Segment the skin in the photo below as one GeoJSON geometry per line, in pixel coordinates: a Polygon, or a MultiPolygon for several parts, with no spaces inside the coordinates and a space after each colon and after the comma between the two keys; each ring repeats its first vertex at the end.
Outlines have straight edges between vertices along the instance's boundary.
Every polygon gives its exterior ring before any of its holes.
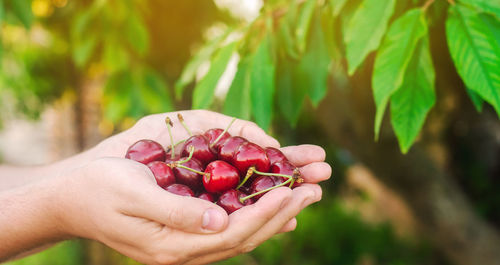
{"type": "MultiPolygon", "coordinates": [[[[74,237],[81,237],[99,241],[140,262],[147,264],[204,264],[232,257],[252,250],[275,234],[294,230],[297,224],[295,217],[302,209],[321,199],[322,190],[317,183],[328,179],[331,174],[331,167],[323,162],[326,154],[321,147],[310,145],[290,146],[281,149],[294,165],[299,166],[306,183],[293,190],[282,187],[267,193],[255,204],[245,207],[228,216],[223,209],[212,203],[195,198],[178,196],[165,191],[158,186],[151,172],[145,165],[123,158],[128,147],[139,139],[152,139],[167,147],[171,143],[163,121],[167,114],[174,122],[173,133],[175,141],[188,138],[187,134],[175,117],[178,113],[168,113],[148,116],[142,119],[131,129],[107,139],[88,151],[49,165],[28,168],[0,167],[0,226],[10,229],[0,229],[0,261],[15,257],[29,250],[74,237]]],[[[199,134],[210,128],[223,128],[230,122],[231,117],[203,110],[181,111],[193,134],[199,134]]],[[[237,120],[229,130],[232,135],[239,135],[262,146],[279,147],[279,143],[252,122],[237,120]]]]}

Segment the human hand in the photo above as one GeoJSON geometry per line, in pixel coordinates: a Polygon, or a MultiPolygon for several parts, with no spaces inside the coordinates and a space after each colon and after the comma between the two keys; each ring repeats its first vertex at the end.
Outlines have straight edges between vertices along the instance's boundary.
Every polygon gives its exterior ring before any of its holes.
{"type": "MultiPolygon", "coordinates": [[[[75,216],[74,222],[68,221],[68,227],[75,226],[80,233],[71,232],[74,235],[88,237],[98,240],[133,258],[149,264],[171,264],[187,262],[194,264],[200,264],[227,258],[250,250],[277,233],[293,230],[296,225],[295,216],[305,207],[321,198],[321,190],[317,183],[330,177],[331,171],[329,165],[323,162],[325,154],[322,148],[308,145],[281,148],[293,164],[299,166],[306,183],[292,191],[287,188],[276,189],[268,193],[254,205],[246,207],[228,216],[222,212],[222,218],[216,218],[220,225],[213,226],[214,231],[225,230],[211,237],[205,234],[212,232],[203,228],[203,215],[208,207],[216,207],[216,211],[224,211],[215,205],[195,198],[180,197],[166,192],[157,186],[148,169],[139,163],[127,160],[106,158],[90,163],[86,170],[94,168],[93,173],[83,175],[99,176],[92,185],[97,186],[86,190],[101,190],[101,195],[117,193],[116,198],[131,198],[139,194],[143,197],[153,196],[143,201],[134,200],[137,208],[128,208],[128,212],[123,210],[130,206],[121,205],[129,200],[110,200],[112,207],[103,208],[103,213],[96,212],[87,218],[87,225],[77,221],[85,220],[79,211],[68,216],[75,216]],[[123,182],[115,176],[125,177],[129,174],[136,175],[133,185],[117,186],[108,183],[123,182]],[[164,208],[158,201],[169,201],[164,197],[175,198],[177,207],[164,208]],[[206,240],[207,244],[205,249],[195,247],[189,243],[206,240]],[[96,224],[102,219],[103,226],[94,231],[88,224],[96,224]],[[253,227],[254,219],[260,220],[253,227]],[[116,166],[106,166],[107,162],[116,166]],[[176,242],[172,246],[166,242],[176,242]],[[184,220],[196,220],[191,223],[184,220]],[[144,186],[147,178],[148,187],[144,186]],[[104,186],[98,181],[105,181],[104,186]],[[145,183],[134,183],[139,180],[145,183]],[[150,175],[144,179],[144,174],[150,175]],[[87,227],[81,230],[77,227],[87,227]],[[98,219],[93,221],[92,216],[98,219]],[[120,171],[127,168],[131,170],[120,171]]],[[[139,139],[152,139],[167,147],[170,141],[164,122],[165,116],[176,117],[176,112],[149,116],[142,119],[132,128],[118,135],[109,138],[87,153],[88,159],[99,157],[123,157],[128,147],[139,139]]],[[[225,128],[232,118],[219,114],[206,111],[186,111],[182,113],[194,134],[216,127],[225,128]]],[[[233,135],[242,136],[262,146],[279,147],[279,143],[254,124],[246,121],[237,120],[229,131],[233,135]]],[[[174,141],[187,138],[187,134],[178,122],[174,126],[174,141]]],[[[105,198],[90,201],[82,199],[82,207],[89,208],[90,205],[101,205],[105,198]]],[[[100,198],[89,194],[81,197],[100,198]]],[[[80,187],[86,185],[74,185],[80,187]]]]}
{"type": "Polygon", "coordinates": [[[203,227],[203,218],[198,218],[198,209],[210,209],[225,215],[224,211],[213,203],[190,197],[183,197],[166,192],[159,187],[148,168],[138,162],[117,158],[99,159],[56,179],[53,186],[58,192],[56,198],[61,230],[68,235],[88,238],[100,241],[126,255],[146,264],[201,264],[230,257],[251,250],[262,242],[275,234],[304,207],[320,198],[322,192],[314,187],[303,186],[295,189],[281,188],[271,191],[254,204],[243,208],[230,215],[228,223],[222,223],[228,227],[218,234],[201,230],[194,234],[182,231],[194,227],[203,227]]]}

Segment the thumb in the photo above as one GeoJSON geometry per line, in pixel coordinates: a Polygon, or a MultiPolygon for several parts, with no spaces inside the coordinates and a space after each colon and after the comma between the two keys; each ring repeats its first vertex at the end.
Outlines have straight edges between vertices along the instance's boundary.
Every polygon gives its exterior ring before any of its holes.
{"type": "Polygon", "coordinates": [[[223,209],[215,204],[198,198],[181,196],[168,192],[158,186],[154,186],[140,193],[131,206],[131,215],[155,221],[170,228],[192,233],[211,233],[218,232],[226,228],[228,223],[228,215],[223,209]]]}

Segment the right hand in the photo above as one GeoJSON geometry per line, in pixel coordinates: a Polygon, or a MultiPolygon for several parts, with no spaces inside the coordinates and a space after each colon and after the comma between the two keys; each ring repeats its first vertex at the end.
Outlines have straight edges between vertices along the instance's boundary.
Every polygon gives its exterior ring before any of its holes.
{"type": "Polygon", "coordinates": [[[134,161],[118,158],[102,158],[89,163],[53,180],[57,198],[53,204],[58,209],[58,216],[64,232],[69,235],[97,240],[138,261],[148,264],[202,264],[226,258],[249,251],[281,230],[305,206],[320,199],[321,191],[307,186],[295,189],[281,188],[269,192],[254,204],[243,208],[228,216],[223,209],[212,203],[200,199],[175,195],[160,188],[147,167],[134,161]],[[208,212],[215,214],[207,222],[203,215],[208,212]]]}

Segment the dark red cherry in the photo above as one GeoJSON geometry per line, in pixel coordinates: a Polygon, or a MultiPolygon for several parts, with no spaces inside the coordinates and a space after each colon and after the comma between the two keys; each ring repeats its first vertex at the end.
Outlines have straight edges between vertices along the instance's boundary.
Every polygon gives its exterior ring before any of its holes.
{"type": "Polygon", "coordinates": [[[187,186],[180,184],[173,184],[166,187],[165,190],[178,195],[185,196],[194,197],[194,192],[187,186]]]}
{"type": "Polygon", "coordinates": [[[288,161],[288,160],[286,157],[279,149],[271,147],[267,147],[266,146],[265,151],[269,159],[271,165],[277,162],[288,161]]]}
{"type": "Polygon", "coordinates": [[[160,187],[164,188],[172,184],[176,181],[174,174],[172,170],[165,162],[157,161],[153,161],[146,165],[150,168],[151,172],[152,171],[157,183],[160,187]]]}
{"type": "Polygon", "coordinates": [[[180,160],[180,157],[176,157],[172,159],[170,155],[168,153],[166,157],[165,163],[170,164],[171,164],[180,160]]]}
{"type": "MultiPolygon", "coordinates": [[[[172,163],[180,160],[180,156],[179,155],[174,153],[174,158],[172,158],[171,151],[172,153],[171,148],[167,148],[166,151],[166,156],[165,163],[170,164],[172,163]]],[[[174,151],[175,153],[175,150],[174,151]]]]}
{"type": "Polygon", "coordinates": [[[243,203],[240,202],[240,198],[247,196],[247,194],[245,194],[239,191],[232,189],[223,193],[219,198],[217,202],[218,205],[225,209],[228,214],[230,214],[235,211],[245,206],[249,205],[253,203],[253,199],[248,199],[243,203]]]}
{"type": "Polygon", "coordinates": [[[218,143],[213,144],[216,139],[224,132],[224,130],[219,128],[214,128],[206,131],[203,135],[209,140],[209,144],[212,145],[213,148],[217,153],[219,149],[221,144],[228,138],[232,136],[229,133],[225,132],[222,136],[217,142],[218,143]]]}
{"type": "MultiPolygon", "coordinates": [[[[174,167],[173,170],[177,183],[183,184],[189,187],[195,191],[199,191],[203,189],[202,175],[186,169],[178,167],[174,167]]],[[[182,165],[195,170],[203,172],[204,169],[201,163],[195,158],[191,158],[190,160],[182,164],[182,165]]],[[[178,160],[183,160],[187,159],[187,157],[183,157],[178,160]]]]}
{"type": "Polygon", "coordinates": [[[205,136],[201,135],[195,135],[188,138],[184,144],[182,151],[182,156],[189,156],[190,150],[190,146],[194,146],[194,150],[193,157],[200,161],[204,165],[205,165],[212,161],[216,159],[216,155],[214,154],[209,146],[209,141],[205,136]]]}
{"type": "Polygon", "coordinates": [[[213,194],[206,192],[204,192],[202,193],[197,196],[198,198],[212,202],[213,202],[217,201],[215,200],[215,196],[213,194]]]}
{"type": "Polygon", "coordinates": [[[245,138],[237,136],[233,136],[228,138],[220,145],[218,154],[218,158],[227,162],[232,163],[232,159],[238,148],[242,143],[248,142],[245,138]]]}
{"type": "MultiPolygon", "coordinates": [[[[289,162],[287,161],[283,161],[285,162],[278,162],[272,165],[269,171],[270,173],[274,173],[286,175],[293,176],[296,167],[289,162]]],[[[276,185],[288,180],[288,178],[282,177],[277,177],[276,185]]],[[[293,186],[294,187],[300,186],[300,184],[296,182],[295,182],[293,186]]]]}
{"type": "Polygon", "coordinates": [[[266,154],[265,150],[256,144],[250,142],[246,142],[241,144],[238,148],[236,152],[233,157],[233,165],[239,170],[242,175],[245,175],[249,167],[255,167],[259,171],[264,172],[268,172],[270,165],[269,160],[266,154]]]}
{"type": "MultiPolygon", "coordinates": [[[[275,186],[280,183],[276,184],[275,179],[279,182],[278,178],[273,177],[269,176],[259,176],[253,181],[251,186],[250,189],[250,194],[253,194],[261,191],[275,186]]],[[[256,201],[266,193],[262,193],[253,197],[256,201]]]]}
{"type": "Polygon", "coordinates": [[[240,178],[237,169],[228,163],[224,161],[220,160],[216,160],[207,165],[205,171],[206,175],[203,176],[203,184],[206,190],[207,191],[213,193],[221,193],[230,189],[234,189],[238,184],[240,178]]]}
{"type": "Polygon", "coordinates": [[[129,147],[126,153],[125,157],[132,160],[145,164],[155,161],[165,161],[166,155],[165,151],[162,146],[163,145],[151,140],[147,140],[143,139],[145,140],[140,140],[135,143],[129,147]]]}

